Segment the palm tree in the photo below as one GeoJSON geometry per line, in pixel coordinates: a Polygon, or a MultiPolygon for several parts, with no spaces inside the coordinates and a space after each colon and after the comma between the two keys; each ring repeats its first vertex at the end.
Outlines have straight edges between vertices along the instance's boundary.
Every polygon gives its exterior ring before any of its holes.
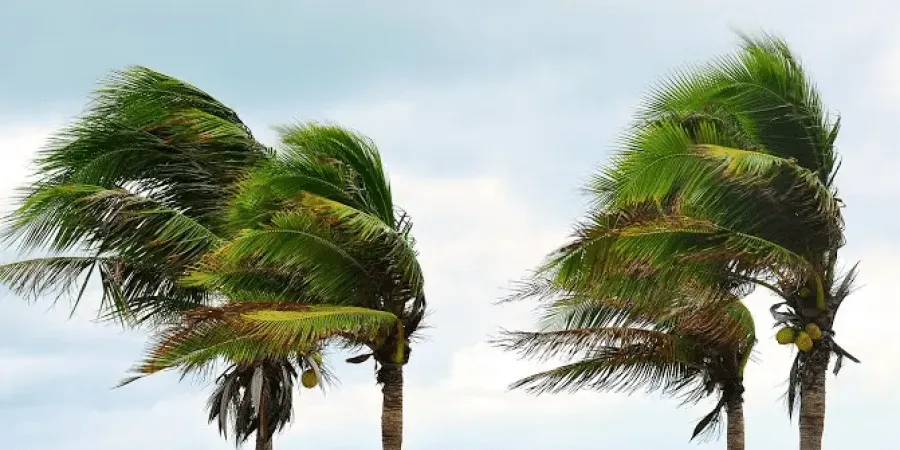
{"type": "Polygon", "coordinates": [[[162,333],[146,362],[136,369],[145,375],[173,367],[189,368],[223,356],[236,362],[282,357],[296,349],[337,343],[367,351],[347,361],[358,364],[372,357],[377,365],[377,382],[383,386],[382,439],[384,449],[399,449],[402,445],[403,365],[409,361],[410,343],[421,324],[425,310],[422,273],[410,234],[411,224],[407,215],[395,208],[377,150],[366,138],[334,126],[300,125],[280,128],[284,145],[275,158],[242,181],[227,214],[235,235],[208,253],[181,283],[220,294],[232,302],[217,309],[201,308],[188,312],[189,320],[162,333]]]}
{"type": "Polygon", "coordinates": [[[695,426],[691,439],[717,429],[723,409],[727,418],[727,449],[744,450],[743,393],[743,372],[756,340],[752,315],[734,295],[698,306],[695,292],[683,291],[683,295],[669,295],[664,302],[653,305],[593,296],[589,291],[568,291],[555,284],[556,273],[547,278],[532,280],[515,298],[540,298],[544,325],[540,332],[505,332],[495,343],[506,350],[515,351],[526,357],[539,359],[560,358],[569,361],[564,365],[526,377],[514,383],[511,387],[537,394],[587,389],[623,392],[633,392],[642,388],[682,399],[684,403],[694,403],[714,394],[718,399],[716,407],[695,426]]]}
{"type": "MultiPolygon", "coordinates": [[[[222,301],[207,289],[182,284],[178,281],[209,251],[228,235],[226,209],[233,187],[248,170],[271,158],[271,150],[258,143],[236,113],[195,87],[150,69],[134,67],[114,75],[99,91],[83,117],[59,133],[37,157],[36,181],[25,188],[18,208],[7,218],[6,239],[20,243],[23,251],[49,251],[52,256],[22,260],[0,266],[0,280],[15,292],[34,300],[47,296],[73,294],[75,311],[92,277],[99,277],[102,292],[99,316],[133,326],[166,324],[178,318],[182,312],[222,301]]],[[[267,407],[269,432],[256,435],[270,449],[272,432],[290,418],[290,375],[275,369],[263,371],[263,383],[273,396],[267,407]]],[[[257,361],[231,369],[220,382],[245,381],[246,367],[292,367],[287,358],[279,361],[257,361]]],[[[232,416],[237,437],[244,440],[259,424],[242,409],[232,416]]],[[[229,416],[226,408],[214,408],[221,429],[229,416]]],[[[243,392],[234,384],[222,401],[243,392]]]]}
{"type": "Polygon", "coordinates": [[[597,211],[576,242],[557,253],[549,265],[559,268],[559,283],[567,287],[590,286],[592,293],[603,298],[622,297],[645,303],[687,284],[708,294],[741,291],[741,296],[760,285],[785,300],[772,308],[777,321],[805,330],[821,330],[821,340],[795,332],[799,351],[790,376],[789,410],[793,412],[795,392],[800,391],[800,449],[820,450],[824,419],[825,376],[831,354],[836,353],[838,370],[844,357],[853,358],[834,341],[832,327],[839,306],[849,292],[855,269],[841,279],[837,272],[837,251],[843,244],[843,224],[834,183],[838,165],[834,145],[840,123],[829,119],[811,82],[785,43],[772,37],[745,38],[741,52],[710,65],[675,76],[650,95],[611,166],[597,177],[590,187],[597,211]],[[638,272],[641,276],[621,276],[638,272]]]}
{"type": "MultiPolygon", "coordinates": [[[[281,127],[280,131],[284,147],[271,162],[250,175],[239,187],[229,215],[231,225],[242,231],[214,251],[187,280],[188,284],[220,292],[235,300],[260,299],[257,281],[247,276],[260,272],[277,281],[282,290],[266,289],[268,299],[278,301],[304,298],[307,304],[357,308],[354,313],[372,313],[397,321],[390,330],[364,335],[343,335],[345,343],[368,349],[366,353],[348,360],[358,364],[372,357],[377,365],[377,380],[383,391],[382,438],[384,449],[400,449],[402,442],[403,366],[409,361],[410,344],[423,321],[425,306],[422,271],[418,263],[409,217],[395,206],[378,151],[367,138],[334,126],[312,124],[281,127]]],[[[343,321],[331,324],[341,329],[343,321]]]]}

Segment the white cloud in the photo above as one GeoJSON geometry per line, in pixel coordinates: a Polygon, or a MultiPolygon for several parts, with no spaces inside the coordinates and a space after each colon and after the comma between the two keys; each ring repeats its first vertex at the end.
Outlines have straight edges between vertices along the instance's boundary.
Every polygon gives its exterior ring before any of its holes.
{"type": "Polygon", "coordinates": [[[65,358],[53,355],[49,356],[39,356],[14,353],[0,349],[0,390],[0,398],[22,387],[39,383],[54,382],[54,378],[61,377],[71,373],[75,368],[66,362],[65,358]]]}
{"type": "MultiPolygon", "coordinates": [[[[17,124],[7,125],[0,122],[0,150],[4,154],[3,163],[0,167],[0,198],[7,199],[27,180],[28,168],[35,153],[46,141],[53,129],[45,125],[17,124]]],[[[4,200],[0,206],[0,213],[7,210],[8,202],[4,200]]]]}

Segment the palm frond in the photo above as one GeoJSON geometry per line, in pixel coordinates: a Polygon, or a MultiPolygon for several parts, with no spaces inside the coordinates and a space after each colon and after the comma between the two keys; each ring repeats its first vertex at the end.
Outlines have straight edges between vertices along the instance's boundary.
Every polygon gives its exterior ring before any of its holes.
{"type": "Polygon", "coordinates": [[[397,329],[397,317],[386,312],[347,306],[305,305],[293,303],[234,303],[219,307],[203,307],[185,313],[183,322],[159,332],[144,361],[133,369],[139,376],[126,382],[163,370],[178,367],[184,372],[189,372],[221,358],[237,363],[247,363],[264,358],[283,358],[299,352],[306,352],[320,347],[331,339],[346,339],[355,342],[370,342],[374,345],[389,338],[397,329]]]}
{"type": "Polygon", "coordinates": [[[554,253],[537,272],[549,275],[564,288],[590,289],[594,295],[605,297],[655,298],[688,285],[698,291],[707,289],[705,296],[713,297],[722,279],[734,281],[747,280],[760,273],[771,273],[777,269],[799,274],[809,273],[812,268],[811,264],[793,251],[767,239],[726,228],[712,221],[680,216],[667,216],[647,209],[639,211],[598,214],[580,229],[574,240],[554,253]],[[646,283],[646,279],[653,277],[655,283],[646,283]]]}
{"type": "Polygon", "coordinates": [[[717,108],[726,111],[738,121],[745,133],[773,154],[796,160],[800,166],[816,173],[826,185],[834,169],[835,155],[833,148],[834,126],[828,119],[816,90],[800,63],[782,40],[770,36],[752,37],[745,36],[743,50],[736,55],[720,58],[716,62],[705,67],[673,76],[648,98],[640,115],[646,120],[676,112],[704,111],[717,108]]]}
{"type": "Polygon", "coordinates": [[[249,130],[231,109],[223,105],[204,92],[184,82],[143,67],[133,67],[114,74],[97,91],[85,115],[54,137],[40,153],[37,162],[38,183],[24,192],[27,198],[49,187],[68,184],[96,185],[108,188],[127,187],[134,192],[145,194],[171,208],[181,208],[186,214],[209,226],[217,225],[228,186],[241,177],[246,170],[269,156],[269,150],[255,141],[249,130]]]}
{"type": "Polygon", "coordinates": [[[286,148],[281,160],[317,160],[322,164],[336,166],[350,176],[353,195],[359,199],[364,211],[379,218],[388,225],[393,226],[394,212],[390,186],[386,177],[379,152],[373,143],[365,137],[337,126],[310,124],[296,124],[276,128],[281,135],[281,139],[286,148]]]}
{"type": "Polygon", "coordinates": [[[685,379],[692,378],[700,369],[676,362],[667,355],[674,351],[668,345],[664,349],[640,346],[639,347],[605,348],[596,349],[593,357],[568,364],[546,371],[531,375],[513,383],[510,389],[524,389],[528,392],[536,394],[547,393],[572,392],[583,389],[617,392],[631,392],[642,389],[649,391],[679,389],[685,379]]]}
{"type": "MultiPolygon", "coordinates": [[[[340,242],[332,229],[312,215],[299,211],[277,213],[270,228],[259,230],[248,229],[207,256],[197,272],[185,280],[192,285],[208,282],[225,282],[230,281],[214,275],[220,271],[233,272],[247,266],[263,268],[283,273],[288,272],[300,273],[304,277],[306,290],[311,296],[329,300],[335,303],[347,303],[374,290],[373,279],[367,267],[340,242]]],[[[211,286],[206,288],[221,288],[223,285],[211,286]]]]}
{"type": "Polygon", "coordinates": [[[219,239],[212,231],[193,218],[186,215],[180,210],[168,207],[148,197],[121,189],[90,185],[76,185],[71,184],[49,187],[30,197],[7,220],[6,239],[19,238],[25,249],[43,247],[58,251],[92,249],[118,250],[123,253],[147,254],[161,248],[173,256],[193,257],[216,245],[219,239]]]}

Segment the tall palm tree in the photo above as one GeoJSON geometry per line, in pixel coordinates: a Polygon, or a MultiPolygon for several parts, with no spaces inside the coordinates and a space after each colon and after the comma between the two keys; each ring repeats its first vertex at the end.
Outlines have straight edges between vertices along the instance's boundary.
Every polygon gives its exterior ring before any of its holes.
{"type": "Polygon", "coordinates": [[[407,215],[393,206],[393,200],[377,149],[366,138],[335,126],[299,125],[281,128],[283,147],[272,161],[250,174],[238,187],[228,215],[234,235],[205,256],[192,273],[183,279],[182,284],[216,292],[233,302],[216,310],[202,308],[190,313],[207,319],[201,322],[190,322],[163,333],[147,361],[137,371],[146,374],[173,367],[183,367],[185,359],[205,362],[224,353],[230,360],[239,361],[283,356],[285,351],[336,341],[355,348],[366,348],[366,352],[347,361],[359,363],[373,357],[377,368],[377,382],[383,386],[382,441],[385,450],[402,448],[403,366],[409,361],[410,343],[424,318],[425,304],[422,273],[410,234],[411,224],[407,215]]]}
{"type": "Polygon", "coordinates": [[[822,338],[814,341],[808,335],[797,338],[798,353],[790,376],[789,411],[793,411],[796,392],[800,393],[800,449],[820,450],[824,423],[825,376],[831,354],[836,354],[838,370],[844,357],[853,358],[834,341],[832,327],[837,310],[850,289],[855,270],[841,278],[837,272],[837,251],[844,243],[841,204],[833,183],[839,165],[834,147],[839,125],[828,117],[811,82],[785,43],[772,37],[745,38],[741,51],[707,66],[676,75],[651,94],[639,112],[637,123],[627,134],[612,164],[593,181],[590,188],[596,211],[576,242],[561,249],[547,265],[558,269],[558,282],[568,288],[589,286],[593,295],[651,303],[686,284],[705,293],[700,298],[714,297],[714,292],[740,292],[740,296],[761,285],[784,300],[772,308],[777,321],[805,330],[818,327],[822,338]]]}
{"type": "MultiPolygon", "coordinates": [[[[245,177],[245,172],[271,158],[271,151],[257,141],[235,112],[198,88],[141,66],[116,73],[96,94],[83,117],[57,134],[36,158],[36,180],[23,190],[19,206],[6,220],[5,237],[27,252],[48,252],[52,255],[0,265],[0,280],[15,292],[34,300],[47,296],[73,294],[73,314],[93,277],[99,277],[102,290],[99,316],[133,326],[167,324],[192,308],[221,302],[221,298],[205,288],[181,284],[179,280],[229,233],[226,212],[232,186],[245,177]]],[[[270,427],[281,427],[290,416],[289,378],[277,370],[264,370],[265,385],[280,395],[268,407],[270,427]]],[[[242,413],[232,416],[237,437],[244,439],[255,423],[242,413]]],[[[246,367],[289,366],[288,359],[274,362],[256,361],[246,367]]],[[[227,372],[238,380],[244,380],[240,367],[227,372]]],[[[222,420],[230,416],[220,407],[217,417],[222,420]]],[[[271,432],[259,434],[270,445],[271,432]]],[[[239,389],[233,388],[228,395],[236,395],[239,389]]]]}
{"type": "Polygon", "coordinates": [[[644,389],[682,398],[684,403],[694,403],[712,395],[718,398],[716,405],[695,427],[691,439],[718,429],[723,409],[727,420],[727,449],[744,450],[743,393],[743,374],[756,340],[752,315],[734,295],[699,305],[693,291],[685,290],[654,305],[592,295],[589,290],[571,291],[554,286],[555,276],[542,280],[540,275],[515,297],[519,299],[538,297],[544,325],[539,332],[505,332],[495,343],[506,350],[515,351],[526,357],[539,359],[560,358],[569,361],[564,365],[523,378],[512,385],[513,389],[523,388],[536,394],[589,389],[606,391],[629,392],[644,389]]]}

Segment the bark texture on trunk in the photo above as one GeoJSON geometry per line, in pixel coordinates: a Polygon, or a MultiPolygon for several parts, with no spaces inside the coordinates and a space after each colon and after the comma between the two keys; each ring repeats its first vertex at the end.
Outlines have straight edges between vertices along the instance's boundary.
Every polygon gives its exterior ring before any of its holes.
{"type": "Polygon", "coordinates": [[[800,407],[799,418],[800,450],[821,450],[824,428],[826,393],[826,378],[830,354],[829,348],[818,344],[808,356],[800,375],[800,407]]]}
{"type": "Polygon", "coordinates": [[[726,406],[727,434],[727,450],[745,450],[745,429],[742,399],[736,399],[728,402],[726,406]]]}
{"type": "Polygon", "coordinates": [[[256,437],[256,450],[272,450],[273,446],[271,436],[267,431],[268,428],[266,399],[264,395],[260,398],[259,409],[259,417],[258,415],[259,422],[256,437]]]}
{"type": "Polygon", "coordinates": [[[271,439],[266,437],[265,438],[265,434],[257,433],[256,439],[256,443],[255,450],[273,450],[273,444],[271,439]]]}
{"type": "Polygon", "coordinates": [[[380,368],[378,378],[382,385],[383,400],[382,419],[382,440],[383,450],[401,450],[402,446],[403,422],[403,365],[385,364],[380,368]]]}

